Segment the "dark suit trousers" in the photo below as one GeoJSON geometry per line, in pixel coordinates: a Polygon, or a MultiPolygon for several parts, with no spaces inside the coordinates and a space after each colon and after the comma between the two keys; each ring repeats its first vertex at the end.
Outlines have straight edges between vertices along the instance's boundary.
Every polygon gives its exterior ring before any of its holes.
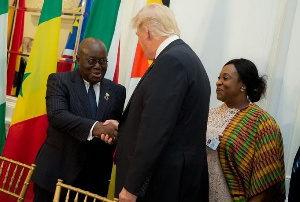
{"type": "MultiPolygon", "coordinates": [[[[96,148],[100,146],[94,141],[88,141],[86,145],[87,149],[87,158],[85,163],[75,181],[73,184],[73,186],[80,188],[84,190],[87,190],[93,193],[106,197],[108,189],[109,183],[108,179],[105,176],[109,175],[110,176],[112,164],[113,163],[109,164],[110,168],[109,169],[109,173],[104,173],[103,174],[104,170],[100,170],[98,169],[102,167],[100,166],[104,166],[104,162],[101,162],[100,158],[101,159],[103,160],[102,156],[107,156],[107,154],[100,153],[98,149],[96,148]],[[101,155],[100,157],[98,156],[101,155]]],[[[112,162],[112,156],[111,157],[110,157],[112,162]]]]}
{"type": "MultiPolygon", "coordinates": [[[[107,154],[99,153],[99,150],[96,148],[100,146],[94,141],[88,141],[86,145],[87,153],[88,154],[86,160],[77,177],[72,185],[72,186],[106,197],[107,193],[109,184],[109,180],[106,176],[110,176],[112,164],[112,156],[110,157],[108,156],[109,159],[99,157],[99,155],[103,156],[107,156],[107,154]],[[111,161],[108,165],[109,165],[109,169],[100,170],[98,169],[102,167],[107,166],[103,161],[111,161]],[[98,159],[103,159],[101,160],[98,159]]],[[[52,193],[48,191],[41,188],[35,184],[34,189],[35,197],[33,202],[52,202],[53,200],[54,192],[52,193]]],[[[62,189],[62,194],[61,198],[63,198],[66,194],[64,189],[62,189]]],[[[70,200],[68,201],[73,201],[74,194],[71,192],[70,200]]],[[[82,195],[79,201],[83,201],[82,195]]]]}
{"type": "Polygon", "coordinates": [[[52,202],[54,197],[54,193],[52,193],[44,189],[43,189],[36,184],[34,184],[34,188],[33,188],[35,196],[34,194],[34,197],[33,202],[52,202]]]}

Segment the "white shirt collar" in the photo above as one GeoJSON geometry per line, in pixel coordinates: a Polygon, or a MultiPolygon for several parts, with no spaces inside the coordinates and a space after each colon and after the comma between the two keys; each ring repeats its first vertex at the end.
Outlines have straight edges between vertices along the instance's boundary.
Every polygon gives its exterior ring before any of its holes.
{"type": "MultiPolygon", "coordinates": [[[[97,105],[97,107],[99,102],[100,90],[101,90],[100,87],[100,82],[97,83],[93,85],[93,86],[95,93],[96,97],[96,101],[97,105]]],[[[87,81],[83,79],[86,89],[86,90],[88,94],[88,90],[90,86],[90,83],[87,81]]]]}
{"type": "Polygon", "coordinates": [[[161,52],[163,50],[171,43],[176,40],[179,39],[179,36],[175,35],[172,35],[170,36],[161,43],[158,48],[156,52],[156,54],[155,58],[157,58],[157,57],[161,52]]]}
{"type": "MultiPolygon", "coordinates": [[[[90,83],[84,79],[83,80],[85,85],[87,89],[90,87],[90,83]]],[[[97,83],[93,85],[99,85],[100,87],[100,82],[97,83]]]]}

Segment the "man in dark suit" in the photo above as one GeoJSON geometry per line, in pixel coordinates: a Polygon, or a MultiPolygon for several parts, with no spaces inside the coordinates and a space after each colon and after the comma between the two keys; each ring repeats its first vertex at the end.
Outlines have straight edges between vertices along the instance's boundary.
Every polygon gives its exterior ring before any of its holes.
{"type": "Polygon", "coordinates": [[[290,185],[288,197],[288,201],[291,202],[295,202],[299,201],[300,197],[300,147],[299,147],[295,157],[294,159],[292,172],[291,175],[290,185]]]}
{"type": "Polygon", "coordinates": [[[168,201],[208,201],[208,176],[206,154],[205,138],[210,96],[210,84],[205,70],[200,60],[193,50],[179,38],[180,34],[173,14],[168,7],[158,4],[149,4],[142,9],[133,20],[133,27],[137,29],[137,35],[141,46],[147,58],[155,60],[141,79],[131,97],[120,121],[119,127],[116,159],[117,163],[116,184],[116,194],[120,201],[147,201],[151,202],[168,201]]]}
{"type": "Polygon", "coordinates": [[[111,143],[107,144],[100,139],[101,134],[108,134],[113,137],[117,134],[117,126],[110,124],[104,126],[103,122],[108,119],[119,120],[122,113],[125,100],[125,88],[122,86],[104,78],[107,68],[107,51],[102,41],[94,38],[88,38],[83,40],[79,46],[79,52],[77,58],[79,68],[71,72],[59,73],[52,74],[48,77],[46,99],[46,103],[49,126],[47,132],[47,137],[38,154],[35,162],[37,166],[33,176],[35,197],[34,201],[52,201],[57,179],[61,179],[66,183],[106,197],[112,166],[113,154],[115,147],[111,143]]]}

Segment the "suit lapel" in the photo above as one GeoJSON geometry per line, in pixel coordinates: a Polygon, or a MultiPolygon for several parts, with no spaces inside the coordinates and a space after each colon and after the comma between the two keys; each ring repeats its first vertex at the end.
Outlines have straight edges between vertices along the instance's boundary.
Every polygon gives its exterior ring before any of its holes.
{"type": "MultiPolygon", "coordinates": [[[[144,79],[149,73],[153,67],[154,66],[154,62],[153,62],[143,76],[138,83],[128,102],[124,111],[124,114],[128,109],[129,107],[133,96],[135,92],[138,87],[142,82],[144,79]]],[[[163,49],[161,53],[160,53],[156,59],[157,62],[162,54],[163,55],[166,52],[171,48],[174,46],[184,43],[181,39],[178,39],[170,43],[167,47],[163,49]]]]}
{"type": "Polygon", "coordinates": [[[111,102],[111,94],[112,92],[111,87],[108,83],[106,79],[103,78],[103,79],[100,86],[100,94],[97,113],[97,120],[102,120],[104,116],[105,112],[107,108],[108,103],[111,102]]]}
{"type": "Polygon", "coordinates": [[[144,79],[149,73],[153,67],[154,65],[154,61],[149,67],[146,72],[145,72],[143,76],[140,80],[135,88],[135,89],[132,94],[128,102],[124,111],[125,113],[129,107],[130,104],[133,96],[135,92],[138,87],[142,82],[144,79]]]}
{"type": "Polygon", "coordinates": [[[84,109],[82,113],[87,117],[91,118],[92,116],[90,107],[89,102],[89,100],[85,85],[84,86],[84,82],[80,75],[78,70],[74,70],[72,73],[71,81],[73,82],[73,88],[75,92],[76,93],[79,100],[80,100],[80,104],[83,109],[84,109]]]}

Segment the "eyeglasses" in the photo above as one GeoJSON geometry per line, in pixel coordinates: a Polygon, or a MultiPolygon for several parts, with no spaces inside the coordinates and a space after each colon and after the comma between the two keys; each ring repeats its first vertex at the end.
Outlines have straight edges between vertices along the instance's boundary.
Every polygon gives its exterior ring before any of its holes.
{"type": "Polygon", "coordinates": [[[108,61],[108,59],[107,58],[103,58],[99,59],[98,59],[91,58],[87,59],[88,64],[92,66],[96,65],[96,63],[99,63],[101,65],[107,65],[108,61]]]}

